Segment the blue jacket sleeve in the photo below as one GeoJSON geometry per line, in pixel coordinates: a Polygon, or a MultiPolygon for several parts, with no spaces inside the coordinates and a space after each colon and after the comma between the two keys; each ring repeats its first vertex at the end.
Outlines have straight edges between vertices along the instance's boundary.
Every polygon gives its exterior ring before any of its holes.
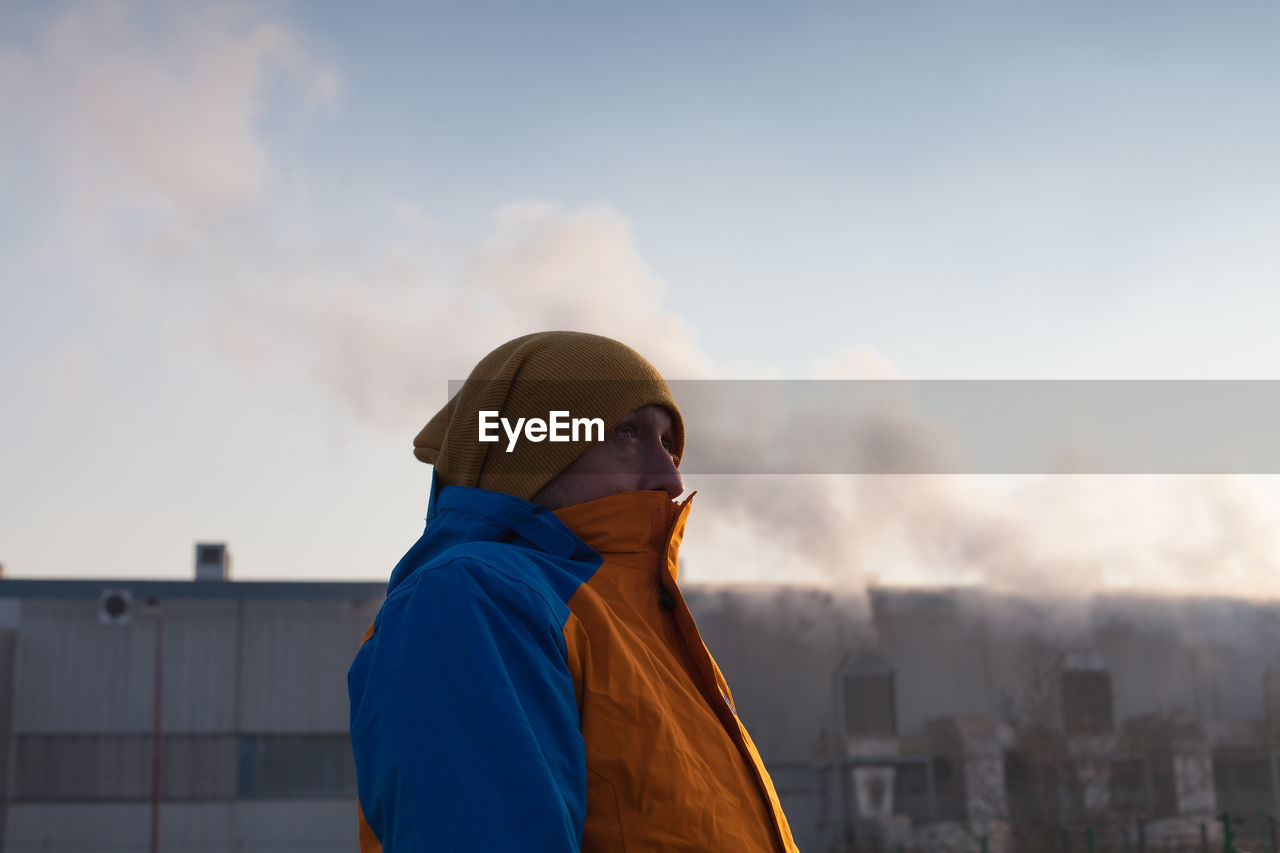
{"type": "Polygon", "coordinates": [[[421,569],[390,594],[376,620],[374,633],[359,651],[348,675],[358,794],[363,814],[387,853],[417,853],[421,851],[542,851],[560,853],[580,850],[586,799],[585,754],[572,678],[567,664],[563,628],[569,612],[565,605],[490,566],[465,557],[421,569]]]}

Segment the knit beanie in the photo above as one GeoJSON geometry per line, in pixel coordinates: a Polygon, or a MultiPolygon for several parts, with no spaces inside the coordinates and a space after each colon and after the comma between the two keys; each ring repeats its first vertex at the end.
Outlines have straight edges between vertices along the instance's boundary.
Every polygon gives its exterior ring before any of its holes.
{"type": "Polygon", "coordinates": [[[549,419],[551,411],[566,411],[570,418],[602,418],[606,435],[624,415],[645,405],[658,404],[670,410],[674,431],[672,451],[678,461],[684,450],[684,424],[668,385],[656,368],[636,351],[616,340],[588,333],[551,330],[522,336],[497,347],[479,362],[461,388],[414,438],[414,454],[419,460],[434,465],[438,480],[445,485],[460,485],[504,492],[528,501],[587,450],[598,433],[586,430],[574,441],[533,441],[522,434],[512,445],[502,426],[493,427],[497,442],[479,441],[480,411],[496,412],[513,427],[519,418],[549,419]]]}

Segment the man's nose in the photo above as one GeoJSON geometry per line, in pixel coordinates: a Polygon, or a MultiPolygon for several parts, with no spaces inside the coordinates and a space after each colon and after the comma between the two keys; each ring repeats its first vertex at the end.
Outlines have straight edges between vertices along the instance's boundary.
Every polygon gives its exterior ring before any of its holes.
{"type": "Polygon", "coordinates": [[[658,446],[650,458],[649,463],[646,467],[643,489],[665,491],[670,498],[677,498],[684,490],[683,479],[671,456],[664,447],[658,446]]]}

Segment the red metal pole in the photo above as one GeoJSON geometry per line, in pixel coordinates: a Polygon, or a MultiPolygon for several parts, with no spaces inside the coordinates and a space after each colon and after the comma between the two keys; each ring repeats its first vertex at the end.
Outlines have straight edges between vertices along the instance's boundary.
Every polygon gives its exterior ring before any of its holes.
{"type": "Polygon", "coordinates": [[[162,784],[162,738],[164,621],[163,612],[158,605],[153,608],[156,630],[154,677],[153,748],[151,805],[150,849],[151,853],[159,853],[159,827],[162,784]]]}

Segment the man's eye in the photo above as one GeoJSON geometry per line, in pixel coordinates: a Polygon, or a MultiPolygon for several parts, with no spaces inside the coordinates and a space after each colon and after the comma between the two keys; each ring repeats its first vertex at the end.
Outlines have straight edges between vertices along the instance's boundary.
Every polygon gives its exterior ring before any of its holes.
{"type": "Polygon", "coordinates": [[[636,430],[632,425],[624,424],[616,428],[616,434],[625,438],[635,438],[637,434],[636,430]]]}

